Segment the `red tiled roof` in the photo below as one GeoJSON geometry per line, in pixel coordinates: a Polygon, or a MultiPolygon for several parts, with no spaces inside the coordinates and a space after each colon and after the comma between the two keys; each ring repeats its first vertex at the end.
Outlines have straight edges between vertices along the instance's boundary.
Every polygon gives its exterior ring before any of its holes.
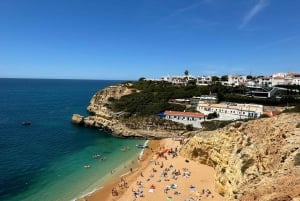
{"type": "Polygon", "coordinates": [[[165,111],[165,113],[164,111],[165,115],[173,115],[180,116],[195,117],[204,117],[205,115],[205,114],[198,112],[188,112],[172,111],[165,111]]]}
{"type": "Polygon", "coordinates": [[[265,112],[262,114],[265,114],[269,116],[270,117],[275,116],[281,113],[281,112],[276,110],[274,111],[265,112]]]}
{"type": "Polygon", "coordinates": [[[297,77],[300,76],[300,74],[296,72],[289,72],[288,75],[297,76],[297,77]]]}

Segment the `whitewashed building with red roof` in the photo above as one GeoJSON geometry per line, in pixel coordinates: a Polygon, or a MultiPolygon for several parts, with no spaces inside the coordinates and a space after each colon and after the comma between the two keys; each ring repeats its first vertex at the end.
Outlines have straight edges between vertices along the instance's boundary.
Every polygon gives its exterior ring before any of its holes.
{"type": "Polygon", "coordinates": [[[206,115],[200,112],[190,112],[172,111],[169,110],[164,112],[165,118],[166,119],[181,123],[185,124],[186,125],[190,124],[194,126],[192,127],[198,128],[202,128],[201,123],[202,122],[205,120],[206,115]]]}

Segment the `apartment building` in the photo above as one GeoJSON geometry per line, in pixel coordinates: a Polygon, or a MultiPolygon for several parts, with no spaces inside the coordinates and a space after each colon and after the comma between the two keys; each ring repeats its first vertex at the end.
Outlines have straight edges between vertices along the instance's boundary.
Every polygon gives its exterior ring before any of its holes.
{"type": "Polygon", "coordinates": [[[219,114],[220,118],[228,120],[232,119],[252,118],[256,118],[260,117],[263,113],[263,105],[251,104],[247,104],[227,103],[219,103],[215,104],[205,103],[199,103],[197,108],[197,112],[198,111],[207,115],[207,114],[215,112],[219,114]]]}

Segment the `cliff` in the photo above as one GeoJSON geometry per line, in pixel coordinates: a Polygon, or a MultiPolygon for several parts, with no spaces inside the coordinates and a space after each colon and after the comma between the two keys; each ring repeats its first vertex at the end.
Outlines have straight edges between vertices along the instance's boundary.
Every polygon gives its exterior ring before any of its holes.
{"type": "Polygon", "coordinates": [[[300,128],[298,128],[300,123],[300,114],[282,114],[276,117],[253,120],[245,123],[237,122],[231,124],[225,128],[219,130],[206,132],[198,133],[187,142],[182,148],[180,152],[183,156],[199,162],[213,167],[216,171],[215,181],[218,192],[223,195],[229,200],[245,200],[249,201],[256,200],[264,201],[295,200],[300,200],[300,166],[294,165],[295,155],[300,152],[300,128]]]}
{"type": "MultiPolygon", "coordinates": [[[[111,99],[117,100],[126,95],[133,93],[133,89],[130,88],[130,84],[118,84],[120,85],[111,86],[99,91],[91,98],[90,103],[87,109],[90,115],[86,117],[82,116],[78,114],[74,114],[72,118],[72,123],[89,127],[93,127],[107,131],[116,136],[125,137],[153,138],[158,138],[173,137],[185,135],[185,127],[182,125],[178,125],[173,122],[169,121],[165,121],[161,124],[153,118],[155,117],[123,118],[121,117],[127,113],[123,112],[114,112],[110,109],[111,99]]],[[[134,93],[138,93],[137,89],[134,93]]]]}
{"type": "MultiPolygon", "coordinates": [[[[181,136],[192,136],[180,150],[180,154],[192,160],[196,160],[200,163],[211,166],[216,170],[215,180],[216,190],[228,200],[267,201],[286,201],[291,200],[296,201],[300,201],[300,159],[296,164],[295,159],[296,154],[300,155],[300,114],[293,113],[289,114],[283,114],[270,118],[265,118],[243,122],[235,122],[222,129],[214,131],[200,132],[198,131],[188,132],[181,126],[169,121],[161,121],[154,118],[156,117],[139,117],[121,118],[127,113],[121,112],[115,113],[110,109],[111,105],[111,100],[118,100],[123,96],[133,93],[133,92],[129,85],[122,84],[108,87],[98,92],[93,96],[87,109],[91,116],[84,117],[75,113],[72,118],[72,123],[106,130],[117,136],[128,137],[159,138],[181,136]]],[[[134,93],[139,93],[136,89],[134,93]]]]}

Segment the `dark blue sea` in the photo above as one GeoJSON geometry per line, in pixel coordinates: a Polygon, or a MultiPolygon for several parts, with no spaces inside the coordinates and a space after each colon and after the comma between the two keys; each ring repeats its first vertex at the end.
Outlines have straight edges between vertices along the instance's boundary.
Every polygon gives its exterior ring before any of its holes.
{"type": "Polygon", "coordinates": [[[135,148],[135,144],[139,144],[145,141],[138,140],[117,138],[96,129],[84,128],[73,125],[70,122],[73,113],[86,114],[86,109],[92,96],[99,90],[107,86],[121,82],[119,81],[73,80],[39,79],[0,79],[0,200],[28,200],[32,201],[39,200],[49,201],[60,200],[73,200],[98,188],[113,177],[126,171],[129,166],[135,161],[140,151],[135,148]],[[106,157],[106,161],[91,157],[95,154],[106,157]],[[26,126],[22,125],[22,121],[30,121],[31,125],[26,126]],[[124,147],[129,148],[124,151],[124,147]]]}

